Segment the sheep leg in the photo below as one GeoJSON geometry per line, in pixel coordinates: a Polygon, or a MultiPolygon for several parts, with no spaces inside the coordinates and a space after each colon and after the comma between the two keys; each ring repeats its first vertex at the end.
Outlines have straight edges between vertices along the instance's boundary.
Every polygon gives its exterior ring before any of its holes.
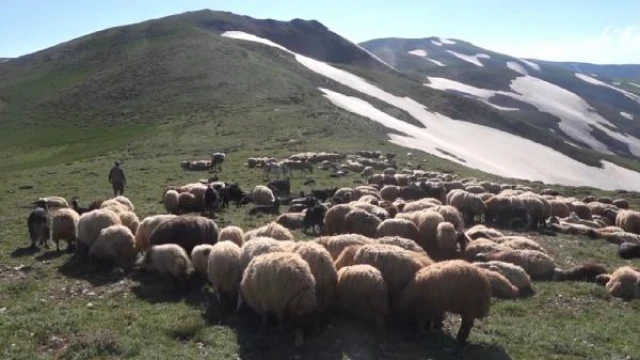
{"type": "Polygon", "coordinates": [[[463,317],[462,320],[458,334],[456,339],[460,342],[460,343],[465,344],[469,336],[474,323],[474,319],[473,318],[463,317]]]}

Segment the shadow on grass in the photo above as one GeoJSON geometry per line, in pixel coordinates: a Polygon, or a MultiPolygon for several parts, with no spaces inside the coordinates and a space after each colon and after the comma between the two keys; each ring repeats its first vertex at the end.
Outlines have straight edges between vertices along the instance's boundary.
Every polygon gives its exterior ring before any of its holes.
{"type": "Polygon", "coordinates": [[[40,248],[36,247],[27,246],[27,247],[18,248],[11,252],[10,256],[13,258],[17,258],[32,255],[40,251],[40,248]]]}
{"type": "Polygon", "coordinates": [[[135,280],[139,283],[132,288],[132,292],[139,298],[150,303],[177,302],[183,301],[188,304],[197,307],[205,306],[212,300],[212,296],[203,288],[206,283],[205,279],[194,276],[190,278],[187,284],[181,283],[172,279],[167,277],[163,277],[153,273],[139,271],[132,274],[131,278],[135,280]]]}
{"type": "Polygon", "coordinates": [[[129,272],[128,270],[94,261],[89,262],[87,256],[75,254],[67,259],[67,260],[58,270],[61,274],[69,278],[81,280],[86,280],[94,286],[102,286],[119,282],[125,278],[129,272]]]}
{"type": "Polygon", "coordinates": [[[51,250],[46,252],[45,252],[35,257],[35,260],[40,261],[47,261],[56,259],[68,253],[64,250],[59,251],[55,250],[51,250]]]}

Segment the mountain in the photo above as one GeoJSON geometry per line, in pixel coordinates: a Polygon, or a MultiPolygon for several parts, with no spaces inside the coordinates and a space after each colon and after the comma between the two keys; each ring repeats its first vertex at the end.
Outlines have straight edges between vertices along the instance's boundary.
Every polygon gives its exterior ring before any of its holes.
{"type": "Polygon", "coordinates": [[[453,164],[507,177],[572,185],[584,185],[610,189],[640,189],[640,166],[636,160],[640,152],[640,130],[634,120],[640,114],[636,97],[595,79],[552,66],[536,64],[478,48],[463,41],[434,38],[416,40],[386,39],[355,45],[318,22],[296,19],[289,21],[263,20],[208,9],[105,30],[0,64],[0,172],[102,156],[117,149],[135,157],[189,156],[210,153],[212,146],[239,156],[284,150],[283,144],[304,143],[305,149],[343,151],[374,147],[402,147],[420,150],[453,164]]]}
{"type": "Polygon", "coordinates": [[[622,80],[635,80],[640,81],[640,64],[619,64],[621,65],[613,64],[595,64],[575,62],[557,62],[537,60],[537,62],[564,68],[568,70],[585,74],[597,77],[599,76],[611,79],[622,80]]]}

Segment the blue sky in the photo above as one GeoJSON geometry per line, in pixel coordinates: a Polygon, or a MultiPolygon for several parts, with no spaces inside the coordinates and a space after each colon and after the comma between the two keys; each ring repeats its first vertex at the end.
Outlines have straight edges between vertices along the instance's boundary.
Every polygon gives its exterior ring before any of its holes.
{"type": "Polygon", "coordinates": [[[317,19],[334,31],[355,42],[382,37],[417,37],[438,36],[462,39],[488,49],[522,57],[556,60],[604,63],[640,63],[640,0],[395,0],[391,1],[373,0],[366,1],[332,0],[315,1],[293,0],[154,0],[114,0],[92,1],[68,0],[1,0],[0,5],[0,57],[15,57],[39,50],[98,30],[178,13],[205,8],[228,11],[260,18],[287,20],[294,18],[317,19]]]}

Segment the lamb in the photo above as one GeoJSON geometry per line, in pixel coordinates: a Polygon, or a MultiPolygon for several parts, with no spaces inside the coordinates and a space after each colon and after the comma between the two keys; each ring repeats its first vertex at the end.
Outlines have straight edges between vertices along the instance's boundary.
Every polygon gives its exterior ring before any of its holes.
{"type": "MultiPolygon", "coordinates": [[[[163,203],[166,211],[170,214],[179,214],[179,198],[180,194],[175,190],[167,190],[164,194],[163,199],[163,203]]],[[[186,198],[189,195],[185,195],[186,198]]],[[[187,201],[183,199],[183,202],[187,201]]]]}
{"type": "Polygon", "coordinates": [[[286,241],[287,240],[294,240],[293,234],[286,228],[279,224],[275,222],[271,222],[263,226],[248,232],[244,233],[244,242],[250,241],[257,237],[269,237],[278,240],[286,241]]]}
{"type": "Polygon", "coordinates": [[[364,210],[358,209],[353,209],[347,213],[344,219],[344,227],[345,232],[351,233],[355,233],[370,237],[374,237],[376,233],[377,227],[381,224],[381,220],[374,215],[364,210]]]}
{"type": "Polygon", "coordinates": [[[618,213],[615,219],[615,225],[623,229],[624,231],[636,234],[640,234],[640,212],[635,211],[631,210],[622,210],[618,212],[618,213]]]}
{"type": "Polygon", "coordinates": [[[149,237],[152,232],[163,222],[176,217],[175,215],[167,214],[157,215],[151,216],[144,218],[138,227],[138,229],[135,234],[135,240],[136,250],[140,252],[141,251],[146,250],[149,246],[149,237]]]}
{"type": "Polygon", "coordinates": [[[206,244],[202,244],[194,247],[191,253],[191,259],[195,272],[204,278],[208,278],[208,268],[209,256],[212,250],[213,245],[206,244]]]}
{"type": "Polygon", "coordinates": [[[62,208],[55,212],[51,221],[51,237],[56,245],[56,250],[60,252],[59,245],[59,241],[64,239],[67,243],[67,251],[71,250],[76,238],[77,224],[80,216],[78,214],[75,210],[67,208],[62,208]]]}
{"type": "Polygon", "coordinates": [[[174,243],[179,245],[184,248],[189,255],[196,245],[205,244],[214,245],[218,240],[219,232],[217,224],[213,220],[198,216],[179,216],[165,221],[158,225],[156,229],[149,235],[149,244],[152,246],[170,243],[174,243]]]}
{"type": "Polygon", "coordinates": [[[554,275],[556,267],[555,262],[547,254],[533,250],[505,250],[495,252],[476,255],[476,260],[485,261],[490,261],[492,260],[508,262],[522,267],[533,280],[551,280],[554,275]]]}
{"type": "Polygon", "coordinates": [[[316,243],[310,242],[300,242],[294,247],[292,252],[299,255],[304,260],[308,263],[312,273],[316,282],[316,312],[322,313],[328,309],[333,305],[337,283],[337,272],[330,254],[324,247],[316,243]]]}
{"type": "MultiPolygon", "coordinates": [[[[436,241],[438,249],[437,253],[432,255],[439,259],[453,259],[456,255],[456,248],[458,241],[458,235],[454,226],[454,225],[448,222],[442,222],[438,224],[436,231],[436,241]]],[[[461,244],[461,252],[465,251],[466,244],[461,244]]]]}
{"type": "Polygon", "coordinates": [[[462,322],[456,339],[462,343],[466,342],[473,326],[474,320],[486,317],[489,313],[491,302],[491,284],[479,268],[460,260],[451,260],[434,264],[417,272],[403,290],[396,307],[402,314],[418,321],[429,321],[437,328],[441,328],[445,313],[450,312],[461,316],[462,322]]]}
{"type": "Polygon", "coordinates": [[[398,236],[415,241],[419,241],[420,237],[417,226],[413,222],[409,220],[403,219],[387,219],[382,222],[378,227],[375,234],[375,237],[394,236],[398,236]]]}
{"type": "Polygon", "coordinates": [[[121,221],[117,214],[112,211],[103,209],[99,209],[81,215],[77,224],[77,239],[76,252],[81,253],[87,253],[97,239],[100,234],[101,230],[110,226],[121,224],[121,221]]]}
{"type": "MultiPolygon", "coordinates": [[[[308,263],[296,254],[279,252],[259,256],[253,259],[244,272],[242,278],[240,286],[242,297],[253,310],[264,318],[262,322],[266,322],[268,314],[276,314],[280,324],[283,324],[285,317],[294,320],[300,320],[304,317],[311,314],[316,308],[316,283],[308,263]]],[[[295,329],[295,346],[301,346],[303,341],[303,334],[300,328],[295,329]]]]}
{"type": "Polygon", "coordinates": [[[358,234],[344,234],[340,235],[320,237],[317,242],[328,250],[331,256],[334,261],[338,258],[344,249],[350,246],[355,245],[361,245],[373,243],[373,240],[365,236],[358,234]]]}
{"type": "Polygon", "coordinates": [[[388,304],[388,292],[386,284],[380,271],[374,267],[369,265],[354,265],[341,268],[337,274],[337,286],[336,290],[337,298],[337,308],[347,313],[352,313],[364,319],[372,320],[380,330],[384,325],[384,319],[388,313],[389,309],[388,304]]]}
{"type": "Polygon", "coordinates": [[[531,280],[529,276],[522,267],[507,262],[497,261],[490,261],[488,262],[476,262],[472,265],[485,269],[500,273],[502,275],[512,284],[518,289],[520,296],[532,296],[535,292],[532,287],[531,280]]]}
{"type": "Polygon", "coordinates": [[[219,240],[220,241],[228,240],[234,243],[240,247],[244,244],[244,231],[240,227],[234,226],[227,226],[222,229],[220,233],[219,240]]]}
{"type": "Polygon", "coordinates": [[[110,263],[114,263],[125,269],[130,269],[136,259],[135,241],[134,236],[129,228],[120,224],[116,224],[102,229],[96,241],[91,247],[89,251],[89,257],[110,263]]]}
{"type": "Polygon", "coordinates": [[[188,287],[188,280],[193,272],[193,266],[185,249],[177,244],[171,243],[156,245],[151,247],[146,254],[144,263],[147,270],[156,271],[162,275],[169,276],[188,287]]]}
{"type": "Polygon", "coordinates": [[[286,213],[279,216],[275,221],[279,224],[287,228],[292,230],[299,229],[303,227],[304,213],[286,213]]]}
{"type": "Polygon", "coordinates": [[[437,242],[437,228],[440,223],[445,222],[444,217],[438,213],[432,210],[428,210],[418,215],[419,220],[418,229],[420,237],[418,243],[428,254],[436,255],[439,250],[437,242]]]}
{"type": "Polygon", "coordinates": [[[30,213],[27,220],[29,233],[31,241],[31,248],[35,248],[37,247],[36,243],[43,245],[47,248],[49,247],[47,242],[50,236],[50,229],[47,200],[40,200],[35,202],[36,206],[30,213]]]}
{"type": "Polygon", "coordinates": [[[252,197],[254,204],[259,205],[272,205],[275,201],[275,197],[272,190],[267,187],[262,185],[258,185],[253,189],[252,193],[252,197]]]}
{"type": "Polygon", "coordinates": [[[120,219],[122,224],[129,228],[134,235],[137,231],[139,227],[140,223],[140,221],[136,214],[130,211],[127,211],[118,213],[120,219]]]}
{"type": "Polygon", "coordinates": [[[519,293],[519,289],[512,284],[508,279],[498,272],[494,271],[488,269],[480,268],[484,274],[491,284],[492,294],[493,297],[504,299],[513,299],[517,297],[519,293]]]}
{"type": "Polygon", "coordinates": [[[242,277],[240,259],[242,251],[238,245],[221,237],[221,241],[215,244],[211,249],[208,260],[207,267],[208,280],[212,285],[214,292],[218,298],[228,304],[238,298],[240,282],[242,277]]]}
{"type": "Polygon", "coordinates": [[[640,269],[635,268],[628,266],[624,266],[617,269],[610,275],[604,275],[604,279],[606,280],[606,289],[612,296],[624,299],[625,300],[631,300],[635,298],[640,298],[640,269]]]}

